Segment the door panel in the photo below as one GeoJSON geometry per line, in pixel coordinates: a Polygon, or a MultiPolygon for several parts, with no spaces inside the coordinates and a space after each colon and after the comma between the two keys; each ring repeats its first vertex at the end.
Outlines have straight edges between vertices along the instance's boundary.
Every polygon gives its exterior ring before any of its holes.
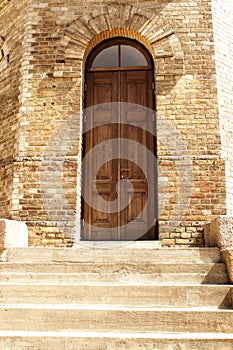
{"type": "MultiPolygon", "coordinates": [[[[147,155],[148,149],[153,152],[154,151],[153,138],[153,117],[150,112],[153,107],[152,102],[152,71],[124,71],[121,77],[122,90],[121,101],[132,103],[132,105],[126,105],[123,114],[124,123],[121,126],[121,132],[120,137],[123,139],[127,138],[134,141],[134,147],[129,149],[123,150],[123,154],[127,153],[127,159],[136,161],[131,161],[124,159],[120,159],[120,168],[124,178],[128,180],[132,185],[134,194],[131,200],[131,190],[127,191],[122,191],[122,195],[127,197],[129,204],[126,210],[121,213],[121,225],[126,225],[123,229],[121,235],[123,239],[135,239],[147,232],[146,238],[149,239],[150,234],[148,233],[149,229],[153,224],[154,214],[154,201],[148,199],[148,166],[153,167],[153,164],[148,164],[147,155]],[[149,206],[148,210],[143,210],[149,200],[149,206]],[[135,220],[134,224],[127,225],[131,220],[135,220]],[[149,127],[151,136],[147,131],[149,127]],[[139,107],[148,107],[148,109],[139,107]]],[[[150,184],[153,184],[153,180],[149,176],[150,184]]],[[[153,198],[153,193],[151,197],[153,198]]]]}
{"type": "Polygon", "coordinates": [[[118,76],[117,72],[107,73],[99,72],[97,73],[88,73],[87,80],[87,91],[92,92],[87,94],[86,105],[87,109],[86,122],[86,129],[90,131],[86,132],[84,146],[86,155],[89,151],[90,156],[85,167],[83,175],[84,179],[83,183],[85,195],[89,198],[89,203],[84,202],[84,229],[83,238],[89,240],[115,240],[119,237],[107,234],[104,236],[102,231],[98,228],[109,228],[118,226],[118,217],[117,213],[109,213],[108,204],[116,199],[116,185],[118,176],[117,169],[118,165],[117,160],[109,161],[102,165],[99,165],[99,158],[90,152],[95,146],[99,145],[98,153],[107,159],[109,150],[105,147],[104,142],[117,137],[118,133],[117,121],[118,113],[111,108],[111,104],[103,105],[103,104],[117,101],[118,88],[118,76]],[[86,181],[87,174],[84,172],[93,173],[96,169],[98,170],[97,174],[90,181],[86,181]],[[100,195],[104,204],[101,211],[94,208],[99,208],[97,200],[100,195]]]}
{"type": "Polygon", "coordinates": [[[134,240],[142,236],[146,239],[154,239],[154,231],[147,229],[153,227],[154,215],[154,193],[148,194],[148,186],[147,177],[152,184],[154,180],[154,164],[149,164],[146,148],[154,154],[153,123],[153,116],[150,111],[153,107],[152,70],[136,71],[111,71],[87,72],[87,81],[86,107],[90,107],[86,116],[86,126],[89,131],[85,133],[84,144],[84,151],[86,155],[97,146],[100,157],[93,155],[88,158],[88,172],[93,172],[98,169],[97,174],[89,181],[84,181],[88,174],[83,173],[85,194],[89,199],[89,205],[84,201],[84,230],[82,237],[87,240],[134,240]],[[99,165],[99,158],[107,157],[110,150],[102,143],[112,139],[118,139],[117,143],[118,157],[99,165]],[[109,206],[113,200],[118,204],[118,210],[110,213],[109,206]],[[135,105],[124,104],[106,105],[101,104],[118,101],[131,103],[135,105]],[[98,194],[104,201],[101,210],[97,210],[98,204],[98,194]],[[134,142],[133,147],[125,147],[124,138],[134,142]],[[128,204],[125,209],[120,210],[122,202],[128,204]],[[132,186],[128,186],[124,183],[120,182],[123,178],[132,186]],[[140,105],[151,109],[140,108],[140,105]],[[117,195],[117,184],[118,186],[119,195],[117,195]],[[136,164],[140,161],[141,167],[136,164]],[[105,228],[110,230],[103,230],[99,228],[105,228]],[[143,210],[146,204],[147,210],[143,210]],[[146,131],[150,130],[151,134],[146,131]],[[140,145],[144,146],[143,150],[140,145]]]}

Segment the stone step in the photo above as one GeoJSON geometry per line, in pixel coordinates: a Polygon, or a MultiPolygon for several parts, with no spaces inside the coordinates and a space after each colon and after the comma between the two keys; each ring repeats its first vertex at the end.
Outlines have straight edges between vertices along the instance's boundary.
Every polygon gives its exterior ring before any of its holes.
{"type": "Polygon", "coordinates": [[[86,349],[91,350],[137,350],[148,349],[171,350],[180,349],[189,350],[193,349],[210,350],[232,350],[233,338],[233,334],[213,333],[182,333],[178,334],[166,333],[155,334],[141,333],[105,333],[101,332],[97,333],[83,332],[27,332],[29,331],[7,332],[0,332],[0,348],[5,350],[32,349],[36,350],[41,349],[58,350],[82,350],[86,349]]]}
{"type": "Polygon", "coordinates": [[[80,246],[67,249],[61,248],[50,248],[8,249],[1,255],[0,286],[0,349],[8,350],[23,349],[106,350],[177,349],[217,349],[232,350],[233,338],[232,332],[233,316],[233,287],[228,284],[225,265],[221,261],[219,250],[215,248],[160,248],[156,242],[135,242],[114,248],[110,244],[109,248],[98,246],[86,247],[80,246]]]}
{"type": "Polygon", "coordinates": [[[126,284],[112,283],[92,284],[88,283],[70,284],[66,283],[62,284],[33,284],[23,283],[19,284],[7,283],[0,283],[0,304],[23,304],[26,299],[28,304],[66,304],[99,305],[112,305],[145,307],[208,307],[231,308],[233,296],[233,287],[228,286],[206,285],[172,285],[132,284],[124,285],[126,284]]]}
{"type": "Polygon", "coordinates": [[[94,248],[79,246],[81,247],[67,248],[41,248],[37,247],[25,248],[8,248],[2,255],[1,260],[9,262],[20,262],[24,263],[33,262],[69,262],[104,263],[109,263],[113,262],[118,263],[163,263],[174,263],[181,264],[187,263],[191,264],[198,263],[216,263],[221,262],[220,252],[218,248],[192,248],[188,247],[182,248],[155,248],[153,243],[145,243],[136,242],[129,244],[113,248],[110,244],[110,248],[94,248]]]}
{"type": "Polygon", "coordinates": [[[176,284],[186,283],[197,284],[228,284],[228,278],[225,264],[221,263],[178,264],[168,263],[150,263],[133,264],[127,263],[103,263],[101,264],[91,263],[6,263],[1,263],[0,278],[0,282],[19,282],[24,281],[29,283],[34,282],[39,282],[44,283],[48,282],[55,283],[61,282],[61,283],[96,282],[121,282],[128,283],[135,282],[148,283],[150,282],[176,284]]]}
{"type": "Polygon", "coordinates": [[[232,335],[233,314],[232,310],[222,310],[215,308],[169,308],[124,307],[108,305],[62,305],[43,304],[37,305],[24,304],[18,305],[7,305],[2,304],[0,307],[0,331],[18,331],[22,330],[29,331],[50,331],[63,332],[67,331],[78,332],[136,332],[163,333],[227,333],[232,335]]]}

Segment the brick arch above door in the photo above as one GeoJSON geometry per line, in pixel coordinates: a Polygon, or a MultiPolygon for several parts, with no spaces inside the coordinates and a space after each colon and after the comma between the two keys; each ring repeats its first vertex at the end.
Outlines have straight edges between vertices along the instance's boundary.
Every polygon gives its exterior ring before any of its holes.
{"type": "Polygon", "coordinates": [[[56,55],[53,77],[71,77],[73,76],[80,77],[80,72],[84,66],[85,59],[93,47],[105,39],[109,39],[118,36],[127,37],[136,40],[145,46],[151,53],[154,59],[155,69],[155,73],[157,77],[161,76],[165,77],[165,80],[169,80],[169,84],[165,84],[167,89],[161,89],[161,94],[166,94],[168,90],[173,87],[184,73],[184,54],[181,42],[169,18],[164,18],[159,11],[155,14],[141,9],[136,5],[116,4],[108,7],[104,6],[94,10],[87,15],[79,17],[70,23],[63,32],[56,55]]]}

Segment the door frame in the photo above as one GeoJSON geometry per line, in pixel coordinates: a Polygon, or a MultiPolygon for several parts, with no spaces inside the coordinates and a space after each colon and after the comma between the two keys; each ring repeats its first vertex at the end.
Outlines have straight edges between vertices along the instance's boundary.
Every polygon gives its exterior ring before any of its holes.
{"type": "MultiPolygon", "coordinates": [[[[97,72],[104,71],[108,72],[115,71],[129,71],[146,70],[151,71],[152,83],[153,88],[152,101],[152,108],[155,114],[156,103],[155,88],[155,77],[154,62],[151,54],[145,46],[136,40],[129,38],[117,36],[110,39],[105,40],[99,43],[93,48],[89,54],[86,59],[84,75],[84,94],[83,101],[84,109],[88,108],[87,107],[87,76],[89,72],[97,72]],[[103,50],[113,44],[118,45],[124,44],[129,45],[136,48],[143,54],[147,61],[148,65],[147,67],[143,67],[143,69],[139,66],[130,66],[126,68],[122,67],[113,68],[115,67],[101,68],[92,68],[91,65],[97,55],[103,50]]],[[[157,166],[155,163],[154,172],[154,226],[154,238],[149,240],[158,240],[158,181],[157,166]]],[[[154,155],[157,159],[157,152],[156,129],[156,118],[154,118],[153,123],[153,144],[154,155]]],[[[82,223],[84,223],[84,202],[82,196],[81,201],[81,215],[82,223]]],[[[85,135],[83,135],[82,140],[82,161],[85,153],[85,135]]],[[[81,233],[81,240],[83,239],[82,236],[83,228],[82,226],[81,233]]],[[[85,115],[83,119],[83,124],[85,124],[85,115]]],[[[119,62],[120,60],[120,49],[119,51],[119,62]]],[[[144,240],[143,237],[139,239],[144,240]]]]}

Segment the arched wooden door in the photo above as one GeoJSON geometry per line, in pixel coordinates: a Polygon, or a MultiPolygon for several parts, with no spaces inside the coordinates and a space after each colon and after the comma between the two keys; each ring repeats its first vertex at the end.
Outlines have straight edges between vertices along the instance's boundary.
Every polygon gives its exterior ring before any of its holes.
{"type": "Polygon", "coordinates": [[[90,155],[83,171],[83,190],[84,196],[82,213],[83,221],[82,240],[122,240],[155,239],[156,233],[155,224],[156,211],[155,207],[156,197],[156,164],[147,156],[147,152],[143,155],[138,153],[142,167],[137,164],[137,143],[141,144],[155,155],[154,120],[154,95],[153,64],[150,55],[144,47],[134,41],[123,38],[116,38],[103,43],[92,51],[87,61],[86,68],[85,101],[86,112],[84,129],[88,130],[85,134],[83,142],[83,149],[84,157],[90,155]],[[100,165],[97,164],[99,159],[107,152],[112,154],[112,159],[100,165]],[[121,140],[131,140],[135,145],[134,149],[130,151],[126,143],[121,140]],[[114,202],[117,207],[113,210],[108,210],[108,205],[114,202]],[[98,208],[98,195],[103,200],[101,209],[98,208]],[[153,185],[148,194],[148,176],[153,185]],[[127,180],[129,186],[121,181],[122,179],[127,180]],[[108,143],[110,139],[114,140],[114,144],[108,143]],[[98,173],[94,173],[97,165],[98,173]],[[93,151],[98,147],[97,154],[93,151]]]}

